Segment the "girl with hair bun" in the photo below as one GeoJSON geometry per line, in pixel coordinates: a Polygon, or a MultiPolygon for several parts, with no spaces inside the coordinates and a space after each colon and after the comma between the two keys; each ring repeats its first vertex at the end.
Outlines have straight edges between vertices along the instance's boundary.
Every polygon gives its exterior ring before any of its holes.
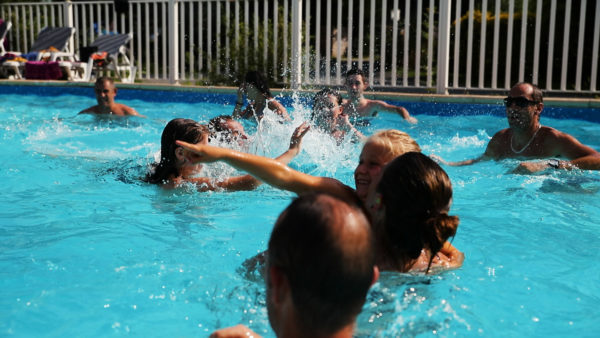
{"type": "Polygon", "coordinates": [[[372,212],[374,229],[378,244],[378,265],[381,270],[422,271],[428,272],[430,268],[455,268],[461,266],[465,256],[446,241],[455,235],[459,222],[459,217],[448,215],[452,199],[452,184],[446,172],[434,161],[420,152],[408,152],[388,163],[375,189],[375,193],[369,195],[367,206],[372,212]]]}

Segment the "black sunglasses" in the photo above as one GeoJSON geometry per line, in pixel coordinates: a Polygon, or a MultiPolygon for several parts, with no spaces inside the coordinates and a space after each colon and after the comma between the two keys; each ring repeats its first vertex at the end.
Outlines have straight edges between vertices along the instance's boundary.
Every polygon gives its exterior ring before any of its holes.
{"type": "Polygon", "coordinates": [[[508,97],[504,99],[504,103],[506,107],[510,107],[513,103],[517,105],[517,106],[521,108],[525,108],[531,105],[534,105],[539,103],[535,101],[531,101],[523,97],[508,97]]]}

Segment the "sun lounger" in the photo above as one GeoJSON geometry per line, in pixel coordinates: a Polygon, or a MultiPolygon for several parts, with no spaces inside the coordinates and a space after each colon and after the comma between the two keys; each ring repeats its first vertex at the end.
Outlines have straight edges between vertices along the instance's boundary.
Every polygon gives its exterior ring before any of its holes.
{"type": "Polygon", "coordinates": [[[91,52],[87,61],[82,59],[81,62],[60,62],[61,66],[68,69],[71,73],[72,80],[77,81],[90,81],[94,71],[110,70],[115,72],[117,76],[123,82],[133,82],[135,78],[136,68],[128,58],[126,45],[133,37],[132,33],[126,34],[110,34],[98,36],[92,44],[85,48],[91,52]],[[83,76],[77,76],[78,73],[83,73],[83,76]]]}
{"type": "MultiPolygon", "coordinates": [[[[71,27],[46,27],[39,32],[37,37],[27,54],[22,54],[18,52],[9,52],[25,58],[31,61],[36,61],[45,60],[53,62],[61,60],[70,60],[74,61],[74,56],[69,47],[69,41],[75,32],[75,28],[71,27]]],[[[21,73],[25,63],[20,61],[6,61],[1,65],[5,69],[10,69],[15,73],[15,77],[19,79],[23,77],[21,73]]]]}

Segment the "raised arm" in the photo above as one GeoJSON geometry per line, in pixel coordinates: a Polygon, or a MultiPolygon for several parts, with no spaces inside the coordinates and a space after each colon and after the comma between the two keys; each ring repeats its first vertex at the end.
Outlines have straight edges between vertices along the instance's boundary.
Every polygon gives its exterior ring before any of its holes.
{"type": "MultiPolygon", "coordinates": [[[[252,190],[259,186],[262,182],[250,175],[244,175],[240,176],[230,177],[220,181],[214,181],[213,179],[202,177],[187,179],[186,181],[196,184],[199,191],[208,191],[215,190],[218,188],[230,191],[252,190]]],[[[275,160],[287,165],[294,157],[298,155],[301,149],[301,142],[304,136],[309,131],[309,126],[307,122],[305,122],[295,129],[291,137],[289,149],[275,159],[275,160]]]]}
{"type": "Polygon", "coordinates": [[[332,178],[311,176],[295,170],[280,162],[278,160],[252,154],[244,153],[230,149],[201,144],[191,144],[177,140],[177,144],[181,146],[188,151],[187,158],[193,162],[208,162],[223,161],[240,170],[245,171],[262,181],[277,188],[294,192],[299,194],[310,191],[317,191],[329,193],[343,199],[354,200],[353,190],[339,181],[332,178]]]}
{"type": "Polygon", "coordinates": [[[274,99],[268,102],[268,108],[273,111],[277,114],[281,116],[284,120],[288,121],[292,121],[288,113],[286,108],[278,101],[274,99]]]}

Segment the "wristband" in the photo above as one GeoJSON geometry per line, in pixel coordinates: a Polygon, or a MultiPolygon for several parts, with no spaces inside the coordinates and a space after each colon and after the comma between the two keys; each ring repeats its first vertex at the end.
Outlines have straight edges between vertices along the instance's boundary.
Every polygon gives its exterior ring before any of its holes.
{"type": "Polygon", "coordinates": [[[560,160],[554,159],[549,159],[551,160],[547,160],[546,164],[550,167],[557,169],[561,168],[560,167],[560,160]]]}

